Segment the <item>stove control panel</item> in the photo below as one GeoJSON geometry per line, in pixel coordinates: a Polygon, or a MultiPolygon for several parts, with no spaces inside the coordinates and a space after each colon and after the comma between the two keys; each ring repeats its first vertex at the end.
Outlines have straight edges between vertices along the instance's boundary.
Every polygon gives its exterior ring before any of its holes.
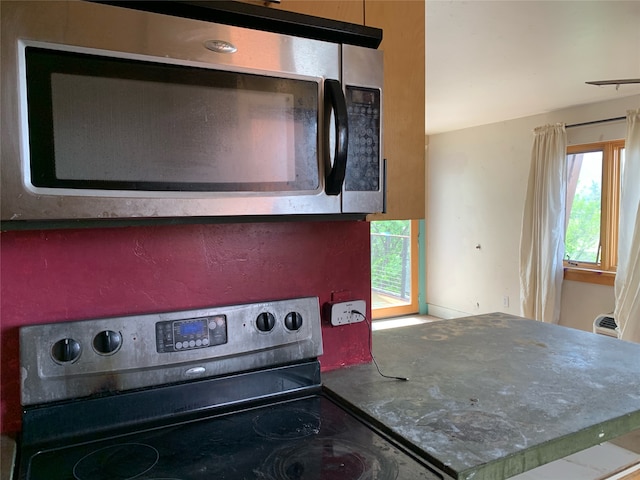
{"type": "Polygon", "coordinates": [[[156,349],[158,353],[166,353],[200,348],[204,348],[227,343],[227,322],[226,315],[216,315],[199,318],[193,318],[175,321],[165,321],[156,323],[156,349]]]}
{"type": "Polygon", "coordinates": [[[323,352],[319,300],[316,296],[245,304],[207,307],[192,310],[174,311],[24,326],[20,328],[20,362],[22,382],[21,396],[23,406],[94,395],[102,395],[140,388],[158,386],[285,365],[318,357],[323,352]]]}

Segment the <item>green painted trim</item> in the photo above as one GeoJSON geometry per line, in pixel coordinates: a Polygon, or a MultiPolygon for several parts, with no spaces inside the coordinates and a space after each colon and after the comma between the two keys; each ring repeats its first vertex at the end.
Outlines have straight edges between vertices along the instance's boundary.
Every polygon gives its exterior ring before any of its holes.
{"type": "Polygon", "coordinates": [[[428,306],[426,302],[426,231],[425,220],[421,219],[419,222],[419,228],[418,243],[419,253],[418,257],[419,267],[418,302],[419,313],[424,315],[428,314],[428,306]]]}

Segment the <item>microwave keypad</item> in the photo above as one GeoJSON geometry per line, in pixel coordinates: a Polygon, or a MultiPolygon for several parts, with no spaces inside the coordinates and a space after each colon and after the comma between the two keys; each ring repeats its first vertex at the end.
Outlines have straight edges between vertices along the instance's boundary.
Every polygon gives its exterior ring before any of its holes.
{"type": "Polygon", "coordinates": [[[206,317],[172,321],[156,322],[156,349],[158,353],[162,353],[175,352],[203,348],[223,344],[227,342],[227,324],[225,315],[217,315],[206,317]]]}
{"type": "Polygon", "coordinates": [[[346,86],[346,97],[349,131],[347,170],[345,178],[345,191],[379,191],[380,160],[380,90],[346,86]]]}

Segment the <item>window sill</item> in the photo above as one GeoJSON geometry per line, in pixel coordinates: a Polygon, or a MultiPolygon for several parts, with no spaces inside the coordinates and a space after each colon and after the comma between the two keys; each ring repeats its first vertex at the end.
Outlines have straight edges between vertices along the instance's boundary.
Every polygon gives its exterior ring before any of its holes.
{"type": "Polygon", "coordinates": [[[615,272],[572,267],[564,267],[564,280],[568,280],[589,283],[611,286],[614,286],[615,278],[615,272]]]}

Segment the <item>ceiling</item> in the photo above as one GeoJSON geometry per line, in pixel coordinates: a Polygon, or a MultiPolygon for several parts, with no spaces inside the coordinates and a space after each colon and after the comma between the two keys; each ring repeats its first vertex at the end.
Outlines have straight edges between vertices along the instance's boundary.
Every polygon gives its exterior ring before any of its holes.
{"type": "Polygon", "coordinates": [[[568,107],[639,94],[640,84],[613,86],[586,86],[585,81],[633,78],[640,79],[640,0],[619,1],[613,0],[530,1],[522,0],[494,1],[426,0],[426,134],[433,134],[533,115],[568,107]]]}

